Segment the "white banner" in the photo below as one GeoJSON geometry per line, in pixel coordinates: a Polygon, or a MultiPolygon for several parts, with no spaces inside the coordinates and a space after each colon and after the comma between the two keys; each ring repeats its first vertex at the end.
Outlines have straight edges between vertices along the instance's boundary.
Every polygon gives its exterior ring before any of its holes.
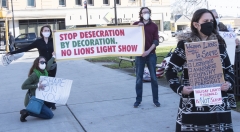
{"type": "Polygon", "coordinates": [[[37,89],[36,92],[36,98],[46,101],[64,105],[66,104],[70,94],[72,83],[74,81],[65,79],[51,77],[41,76],[39,82],[41,82],[41,84],[45,85],[45,86],[44,90],[41,90],[37,89]]]}
{"type": "Polygon", "coordinates": [[[144,30],[143,26],[116,26],[118,27],[91,28],[87,28],[71,30],[59,30],[54,33],[54,46],[56,54],[56,60],[72,59],[87,58],[103,56],[140,56],[144,51],[144,44],[145,40],[144,34],[144,30]]]}
{"type": "Polygon", "coordinates": [[[228,54],[232,65],[234,65],[235,60],[235,56],[236,42],[235,44],[236,37],[236,33],[232,32],[219,32],[219,33],[221,36],[225,41],[227,45],[227,52],[228,54]]]}
{"type": "Polygon", "coordinates": [[[220,87],[213,87],[209,88],[206,88],[194,89],[194,93],[195,103],[196,106],[204,106],[213,105],[222,104],[222,100],[221,89],[220,87]]]}
{"type": "Polygon", "coordinates": [[[3,66],[7,66],[14,60],[16,60],[20,58],[25,54],[23,53],[17,53],[19,54],[7,55],[2,55],[1,58],[2,64],[3,66]]]}

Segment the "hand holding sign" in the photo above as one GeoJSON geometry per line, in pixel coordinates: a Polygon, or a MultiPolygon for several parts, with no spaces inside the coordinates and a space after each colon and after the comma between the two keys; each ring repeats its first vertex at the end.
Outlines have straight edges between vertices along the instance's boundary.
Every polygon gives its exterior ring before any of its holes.
{"type": "Polygon", "coordinates": [[[230,89],[230,84],[232,83],[226,82],[224,83],[223,83],[221,87],[221,91],[228,91],[229,87],[230,89]]]}
{"type": "Polygon", "coordinates": [[[46,84],[42,84],[42,81],[40,81],[38,85],[39,91],[41,90],[44,91],[46,86],[48,86],[46,84]]]}
{"type": "Polygon", "coordinates": [[[193,93],[193,89],[192,86],[184,86],[182,92],[182,94],[187,95],[189,95],[192,91],[193,93]]]}

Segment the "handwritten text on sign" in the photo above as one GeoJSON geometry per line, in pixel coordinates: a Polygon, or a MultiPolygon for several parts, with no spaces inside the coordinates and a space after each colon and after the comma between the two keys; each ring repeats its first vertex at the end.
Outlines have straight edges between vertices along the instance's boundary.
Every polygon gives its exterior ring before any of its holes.
{"type": "Polygon", "coordinates": [[[203,41],[199,42],[187,43],[185,45],[185,49],[187,61],[188,70],[190,85],[194,87],[195,88],[205,88],[209,87],[218,86],[222,83],[224,83],[223,76],[222,65],[220,60],[220,56],[218,42],[214,40],[212,41],[203,41]]]}
{"type": "Polygon", "coordinates": [[[222,100],[221,89],[220,87],[214,87],[210,88],[206,88],[198,89],[194,89],[195,104],[196,106],[200,106],[213,105],[222,104],[222,100]]]}
{"type": "Polygon", "coordinates": [[[135,26],[131,26],[127,27],[123,27],[105,28],[97,28],[85,29],[79,30],[79,29],[68,31],[58,31],[54,33],[55,48],[56,52],[56,56],[57,60],[64,59],[72,59],[92,57],[101,56],[118,55],[129,55],[134,56],[141,55],[144,50],[144,46],[143,27],[135,26]]]}
{"type": "Polygon", "coordinates": [[[72,84],[72,80],[63,79],[59,78],[55,78],[51,77],[41,76],[39,82],[41,82],[41,84],[45,85],[45,89],[43,90],[36,90],[36,98],[41,99],[46,101],[55,103],[60,104],[66,104],[67,101],[69,96],[72,84]]]}
{"type": "Polygon", "coordinates": [[[232,65],[234,65],[235,57],[235,53],[236,45],[235,41],[236,37],[236,33],[232,32],[219,32],[219,33],[224,40],[225,40],[227,47],[227,52],[232,65]]]}

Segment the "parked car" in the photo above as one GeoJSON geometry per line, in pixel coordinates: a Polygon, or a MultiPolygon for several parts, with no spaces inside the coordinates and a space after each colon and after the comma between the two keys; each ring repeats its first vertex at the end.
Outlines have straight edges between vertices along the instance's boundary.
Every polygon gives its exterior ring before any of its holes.
{"type": "Polygon", "coordinates": [[[169,36],[168,38],[168,35],[160,31],[158,32],[159,38],[159,43],[163,43],[161,42],[168,40],[169,36]]]}
{"type": "Polygon", "coordinates": [[[22,34],[15,38],[15,41],[14,45],[16,49],[19,49],[29,45],[37,39],[38,39],[37,35],[34,33],[26,33],[22,34]]]}

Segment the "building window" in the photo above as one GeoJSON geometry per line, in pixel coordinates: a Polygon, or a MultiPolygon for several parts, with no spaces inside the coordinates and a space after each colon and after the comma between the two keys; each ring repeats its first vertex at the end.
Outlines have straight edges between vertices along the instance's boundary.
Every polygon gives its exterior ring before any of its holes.
{"type": "Polygon", "coordinates": [[[120,3],[121,5],[120,0],[116,0],[116,4],[120,5],[120,3]]]}
{"type": "Polygon", "coordinates": [[[94,5],[94,0],[87,0],[87,4],[90,5],[94,5]]]}
{"type": "Polygon", "coordinates": [[[103,0],[103,4],[105,5],[109,5],[109,0],[103,0]]]}
{"type": "Polygon", "coordinates": [[[28,6],[30,6],[34,7],[35,5],[35,0],[28,0],[28,6]]]}
{"type": "Polygon", "coordinates": [[[2,0],[2,7],[7,7],[7,0],[2,0]]]}
{"type": "Polygon", "coordinates": [[[81,6],[82,4],[82,0],[76,0],[76,5],[77,5],[81,6]]]}
{"type": "Polygon", "coordinates": [[[66,6],[65,0],[59,0],[59,5],[62,6],[66,6]]]}

